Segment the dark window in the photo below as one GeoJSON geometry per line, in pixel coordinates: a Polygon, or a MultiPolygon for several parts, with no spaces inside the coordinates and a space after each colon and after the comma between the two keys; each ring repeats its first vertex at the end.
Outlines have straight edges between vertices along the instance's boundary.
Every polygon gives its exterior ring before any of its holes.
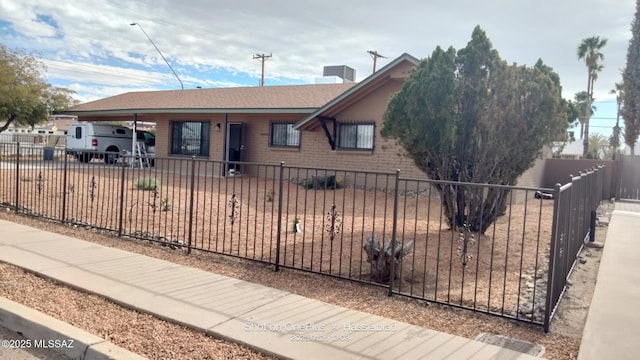
{"type": "Polygon", "coordinates": [[[82,128],[80,127],[76,127],[75,132],[75,138],[77,139],[81,139],[82,137],[82,128]]]}
{"type": "Polygon", "coordinates": [[[338,143],[337,141],[338,148],[345,149],[353,149],[372,150],[374,147],[374,131],[375,127],[374,124],[338,124],[338,143]]]}
{"type": "Polygon", "coordinates": [[[171,154],[182,155],[209,156],[210,132],[210,122],[181,121],[172,122],[171,143],[171,154]]]}
{"type": "Polygon", "coordinates": [[[300,143],[300,131],[293,129],[293,123],[271,123],[271,130],[270,145],[273,146],[294,147],[298,147],[300,143]]]}
{"type": "Polygon", "coordinates": [[[137,141],[142,141],[144,142],[146,146],[155,146],[155,135],[149,132],[145,131],[140,131],[136,132],[137,141]]]}
{"type": "Polygon", "coordinates": [[[117,134],[125,134],[125,130],[123,129],[116,129],[115,132],[117,134]]]}

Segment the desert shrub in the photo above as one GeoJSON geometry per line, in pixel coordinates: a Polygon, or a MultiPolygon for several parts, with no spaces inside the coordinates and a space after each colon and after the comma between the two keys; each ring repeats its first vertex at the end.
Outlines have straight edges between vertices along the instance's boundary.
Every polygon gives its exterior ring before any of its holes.
{"type": "Polygon", "coordinates": [[[159,180],[154,177],[141,177],[143,178],[138,178],[134,183],[134,187],[139,190],[153,190],[158,188],[159,186],[159,180]]]}

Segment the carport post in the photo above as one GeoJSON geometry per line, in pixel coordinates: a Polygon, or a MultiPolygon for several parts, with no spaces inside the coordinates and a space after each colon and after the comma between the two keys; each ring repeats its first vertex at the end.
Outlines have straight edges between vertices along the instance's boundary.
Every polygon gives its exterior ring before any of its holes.
{"type": "Polygon", "coordinates": [[[228,113],[225,113],[224,116],[223,138],[222,155],[223,167],[221,172],[221,176],[226,176],[226,174],[228,170],[227,168],[228,166],[226,162],[228,160],[227,153],[227,139],[228,117],[228,113]]]}
{"type": "MultiPolygon", "coordinates": [[[[136,143],[137,139],[136,131],[137,127],[137,113],[134,113],[133,126],[133,130],[132,128],[133,133],[132,140],[132,150],[131,155],[134,156],[135,156],[136,143]]],[[[135,160],[133,159],[136,159],[132,157],[131,159],[132,165],[135,160]]]]}

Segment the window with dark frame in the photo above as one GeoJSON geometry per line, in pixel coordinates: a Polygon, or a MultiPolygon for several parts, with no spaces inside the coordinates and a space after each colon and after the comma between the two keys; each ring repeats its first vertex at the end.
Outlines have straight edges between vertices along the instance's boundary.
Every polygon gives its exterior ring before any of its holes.
{"type": "Polygon", "coordinates": [[[346,123],[338,123],[338,130],[337,147],[340,149],[369,150],[374,150],[374,135],[375,125],[371,123],[350,124],[346,123]]]}
{"type": "Polygon", "coordinates": [[[200,156],[204,157],[209,156],[210,134],[210,122],[184,121],[173,121],[171,124],[171,154],[176,155],[181,155],[200,156]]]}
{"type": "Polygon", "coordinates": [[[293,123],[283,123],[274,122],[271,123],[270,140],[270,146],[287,147],[299,147],[300,143],[300,130],[293,130],[293,123]]]}

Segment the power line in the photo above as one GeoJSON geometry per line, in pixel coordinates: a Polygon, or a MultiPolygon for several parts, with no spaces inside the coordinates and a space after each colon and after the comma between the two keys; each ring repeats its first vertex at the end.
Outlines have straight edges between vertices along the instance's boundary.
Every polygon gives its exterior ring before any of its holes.
{"type": "Polygon", "coordinates": [[[182,91],[183,89],[184,91],[184,86],[182,81],[172,67],[168,61],[164,56],[160,50],[152,40],[143,28],[139,23],[134,22],[134,23],[129,24],[132,26],[136,26],[137,25],[157,51],[170,69],[180,83],[182,91]]]}
{"type": "Polygon", "coordinates": [[[37,59],[57,62],[55,63],[48,63],[47,67],[60,69],[63,70],[74,70],[78,68],[84,68],[88,69],[88,71],[101,74],[113,76],[126,79],[134,80],[150,84],[154,84],[157,82],[150,81],[148,77],[142,76],[137,76],[134,74],[119,74],[111,70],[103,68],[99,66],[95,65],[79,63],[75,63],[68,61],[53,59],[44,57],[40,57],[37,59]],[[65,64],[70,66],[60,65],[65,64]],[[60,64],[55,64],[57,63],[62,63],[60,64]]]}
{"type": "MultiPolygon", "coordinates": [[[[591,125],[590,123],[590,128],[604,128],[611,129],[614,127],[612,126],[596,125],[591,125]]],[[[625,127],[621,126],[619,127],[623,128],[625,127]]]]}

